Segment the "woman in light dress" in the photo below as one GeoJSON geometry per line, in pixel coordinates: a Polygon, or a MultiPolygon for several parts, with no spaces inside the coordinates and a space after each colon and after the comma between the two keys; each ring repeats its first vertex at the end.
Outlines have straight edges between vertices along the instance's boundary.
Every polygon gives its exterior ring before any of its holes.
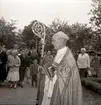
{"type": "Polygon", "coordinates": [[[7,80],[10,81],[11,84],[10,85],[11,89],[12,87],[16,88],[17,87],[17,83],[19,80],[19,68],[21,64],[20,57],[19,59],[18,54],[16,50],[13,50],[11,53],[11,54],[8,58],[9,72],[8,73],[7,80]]]}

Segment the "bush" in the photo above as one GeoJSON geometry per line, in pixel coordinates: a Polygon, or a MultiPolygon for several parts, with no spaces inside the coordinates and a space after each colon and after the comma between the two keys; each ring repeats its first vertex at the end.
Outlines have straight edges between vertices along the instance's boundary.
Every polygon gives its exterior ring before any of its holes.
{"type": "Polygon", "coordinates": [[[82,85],[83,85],[87,88],[93,91],[94,92],[99,93],[97,94],[101,95],[101,83],[98,82],[101,81],[101,79],[99,80],[100,79],[96,79],[92,78],[94,79],[83,79],[82,81],[82,85]]]}

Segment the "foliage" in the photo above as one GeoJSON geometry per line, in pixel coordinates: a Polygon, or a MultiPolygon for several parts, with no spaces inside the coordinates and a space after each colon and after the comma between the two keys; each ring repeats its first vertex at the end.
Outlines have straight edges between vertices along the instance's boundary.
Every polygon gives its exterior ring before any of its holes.
{"type": "MultiPolygon", "coordinates": [[[[41,48],[41,41],[32,31],[32,27],[33,23],[37,21],[37,20],[32,21],[27,27],[26,25],[23,31],[23,38],[24,44],[25,42],[28,48],[35,47],[36,48],[37,47],[38,49],[39,51],[41,48]],[[36,43],[37,45],[36,47],[36,43]]],[[[51,50],[53,47],[51,43],[51,37],[52,31],[49,27],[45,26],[46,28],[46,40],[45,44],[46,42],[45,47],[46,52],[47,50],[51,50]]]]}
{"type": "Polygon", "coordinates": [[[93,7],[90,12],[90,14],[93,16],[90,18],[90,22],[94,25],[96,30],[101,32],[101,0],[91,0],[93,1],[92,6],[93,7]]]}
{"type": "Polygon", "coordinates": [[[23,31],[24,30],[19,29],[16,36],[16,43],[19,47],[20,48],[24,46],[25,45],[26,45],[23,41],[23,33],[22,35],[23,31]]]}
{"type": "Polygon", "coordinates": [[[40,42],[39,41],[39,38],[36,36],[35,35],[32,31],[32,24],[37,20],[32,21],[28,26],[25,26],[22,34],[23,34],[23,38],[24,44],[25,42],[28,48],[35,47],[36,47],[36,41],[40,42]]]}
{"type": "MultiPolygon", "coordinates": [[[[90,78],[84,78],[86,79],[82,79],[82,84],[87,88],[93,91],[94,92],[99,94],[100,96],[101,94],[101,84],[99,83],[98,82],[96,77],[95,80],[94,80],[90,78]]],[[[101,77],[100,80],[101,82],[101,77]]]]}
{"type": "Polygon", "coordinates": [[[92,46],[93,41],[92,43],[93,36],[92,38],[92,29],[85,24],[76,23],[71,25],[67,24],[69,23],[65,21],[61,21],[58,19],[56,20],[54,20],[50,26],[50,27],[54,32],[55,33],[59,31],[62,31],[68,35],[70,39],[68,45],[72,50],[74,53],[78,50],[82,49],[80,48],[86,46],[86,47],[88,50],[91,44],[92,46]]]}
{"type": "Polygon", "coordinates": [[[92,0],[92,8],[90,12],[90,13],[92,16],[90,19],[90,23],[92,24],[94,32],[94,37],[95,41],[94,39],[95,42],[94,49],[98,51],[101,51],[101,0],[92,0]]]}
{"type": "MultiPolygon", "coordinates": [[[[92,46],[92,47],[96,46],[97,40],[96,32],[94,33],[90,27],[89,27],[85,24],[76,23],[71,25],[69,25],[67,21],[61,21],[58,19],[54,19],[51,25],[48,26],[50,27],[45,26],[46,28],[46,38],[45,43],[46,41],[45,48],[46,52],[48,50],[53,50],[52,39],[52,37],[56,32],[61,31],[62,31],[68,35],[70,39],[68,45],[74,53],[79,50],[81,49],[79,48],[86,46],[87,50],[88,49],[92,46]]],[[[41,45],[40,40],[32,31],[32,26],[35,21],[38,21],[36,20],[32,21],[29,25],[24,27],[24,30],[18,30],[18,32],[16,32],[16,22],[12,20],[10,21],[12,22],[6,22],[3,17],[2,19],[1,17],[0,22],[0,43],[6,44],[7,48],[11,48],[15,43],[19,45],[18,46],[22,47],[26,44],[28,48],[35,47],[35,48],[37,47],[40,51],[40,47],[41,45]]]]}
{"type": "Polygon", "coordinates": [[[12,20],[9,22],[5,21],[4,17],[3,19],[2,17],[0,20],[0,44],[5,44],[7,48],[9,48],[13,47],[13,46],[16,42],[16,30],[15,32],[16,27],[16,25],[15,27],[16,22],[12,20]]]}
{"type": "MultiPolygon", "coordinates": [[[[53,34],[59,31],[63,31],[65,33],[70,37],[70,41],[69,41],[68,45],[72,50],[73,51],[81,50],[79,49],[87,44],[89,48],[89,46],[92,42],[92,32],[91,28],[87,27],[87,25],[83,24],[75,23],[77,24],[68,25],[68,22],[64,21],[60,21],[59,18],[56,22],[56,20],[53,21],[51,25],[50,24],[48,28],[46,25],[46,39],[45,50],[53,50],[52,39],[53,34]]],[[[15,21],[7,22],[3,19],[5,18],[1,18],[0,21],[0,42],[4,44],[9,48],[11,48],[16,42],[20,47],[26,44],[28,48],[35,47],[35,48],[38,47],[38,49],[41,45],[40,44],[40,40],[32,31],[32,24],[37,20],[32,21],[29,25],[24,27],[24,30],[18,30],[18,32],[14,31],[16,30],[15,23],[15,21]],[[37,47],[36,45],[37,43],[37,47]]]]}

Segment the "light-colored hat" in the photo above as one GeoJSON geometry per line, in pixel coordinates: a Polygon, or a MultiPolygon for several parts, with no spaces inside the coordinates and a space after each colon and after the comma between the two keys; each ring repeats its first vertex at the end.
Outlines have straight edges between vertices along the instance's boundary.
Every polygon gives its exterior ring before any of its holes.
{"type": "Polygon", "coordinates": [[[85,48],[81,48],[81,52],[82,50],[86,52],[86,49],[85,48]]]}
{"type": "Polygon", "coordinates": [[[18,51],[17,50],[13,50],[12,53],[15,54],[16,53],[17,55],[18,51]]]}
{"type": "Polygon", "coordinates": [[[56,39],[63,38],[67,40],[69,40],[69,36],[64,33],[65,32],[60,31],[58,32],[55,34],[54,34],[52,39],[56,39]]]}
{"type": "Polygon", "coordinates": [[[12,54],[11,53],[11,50],[7,50],[6,53],[8,55],[12,54]]]}
{"type": "Polygon", "coordinates": [[[11,53],[11,50],[7,50],[7,53],[11,53]]]}

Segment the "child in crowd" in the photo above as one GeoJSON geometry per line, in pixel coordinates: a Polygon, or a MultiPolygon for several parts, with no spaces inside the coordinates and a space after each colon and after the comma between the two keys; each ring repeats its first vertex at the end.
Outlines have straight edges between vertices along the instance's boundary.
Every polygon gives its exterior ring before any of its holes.
{"type": "Polygon", "coordinates": [[[31,81],[30,70],[28,66],[26,69],[26,83],[30,83],[29,84],[31,83],[30,79],[31,81]]]}
{"type": "Polygon", "coordinates": [[[35,87],[37,87],[37,78],[38,66],[38,62],[36,58],[32,63],[29,68],[30,70],[31,79],[32,83],[31,81],[32,85],[33,88],[33,84],[35,81],[35,87]]]}

